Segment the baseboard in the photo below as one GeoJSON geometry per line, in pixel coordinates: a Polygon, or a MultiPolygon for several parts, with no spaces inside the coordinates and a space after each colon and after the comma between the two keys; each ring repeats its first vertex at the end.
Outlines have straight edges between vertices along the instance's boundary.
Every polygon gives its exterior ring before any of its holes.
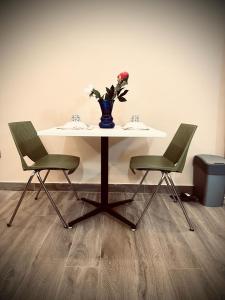
{"type": "MultiPolygon", "coordinates": [[[[109,184],[109,191],[112,192],[135,192],[138,186],[137,184],[109,184]]],[[[0,182],[0,190],[22,191],[25,187],[26,183],[16,182],[0,182]]],[[[75,190],[77,191],[96,192],[100,192],[100,184],[87,184],[83,183],[85,184],[72,184],[75,190]]],[[[67,191],[71,189],[69,185],[66,183],[46,183],[46,187],[51,191],[67,191]]],[[[156,185],[142,185],[140,189],[140,192],[147,193],[154,191],[156,187],[156,185]]],[[[192,194],[193,190],[193,186],[177,186],[178,191],[180,192],[192,194]]],[[[34,191],[39,189],[40,185],[41,184],[35,183],[30,184],[28,191],[29,190],[34,191]]],[[[164,193],[168,193],[165,185],[160,188],[160,192],[164,193]]]]}

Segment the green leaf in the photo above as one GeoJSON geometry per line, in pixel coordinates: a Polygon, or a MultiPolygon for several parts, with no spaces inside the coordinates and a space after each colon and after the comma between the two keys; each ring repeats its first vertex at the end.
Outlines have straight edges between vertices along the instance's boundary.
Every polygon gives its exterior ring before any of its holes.
{"type": "Polygon", "coordinates": [[[124,97],[120,96],[119,95],[118,99],[120,102],[124,102],[127,101],[124,97]]]}
{"type": "Polygon", "coordinates": [[[107,94],[106,92],[105,99],[111,100],[113,98],[115,89],[113,85],[109,88],[111,89],[107,88],[106,87],[107,94]]]}
{"type": "Polygon", "coordinates": [[[119,96],[123,96],[127,94],[128,90],[126,90],[119,96]]]}
{"type": "Polygon", "coordinates": [[[94,96],[93,95],[98,99],[102,98],[101,97],[101,94],[99,93],[100,92],[95,89],[93,89],[90,95],[90,96],[94,96]]]}
{"type": "Polygon", "coordinates": [[[121,91],[125,88],[121,88],[117,90],[117,96],[120,95],[121,91]]]}

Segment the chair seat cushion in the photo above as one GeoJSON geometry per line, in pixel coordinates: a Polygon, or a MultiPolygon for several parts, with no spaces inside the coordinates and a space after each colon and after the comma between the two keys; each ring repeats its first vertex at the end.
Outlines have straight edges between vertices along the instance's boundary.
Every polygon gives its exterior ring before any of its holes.
{"type": "Polygon", "coordinates": [[[166,158],[162,156],[158,156],[148,155],[146,156],[136,156],[131,158],[130,163],[130,168],[133,170],[151,170],[166,171],[170,172],[175,171],[175,165],[171,161],[166,158]]]}
{"type": "Polygon", "coordinates": [[[69,174],[73,173],[79,165],[80,159],[79,157],[69,155],[57,154],[49,154],[36,161],[30,168],[30,169],[37,170],[42,170],[46,169],[55,170],[69,170],[69,174]]]}

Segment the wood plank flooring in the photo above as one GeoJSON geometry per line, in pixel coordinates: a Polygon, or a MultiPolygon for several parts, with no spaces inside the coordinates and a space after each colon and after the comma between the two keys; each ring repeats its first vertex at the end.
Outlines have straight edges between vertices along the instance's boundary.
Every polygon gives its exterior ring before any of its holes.
{"type": "MultiPolygon", "coordinates": [[[[194,299],[199,300],[214,299],[225,299],[225,207],[213,208],[205,207],[197,203],[185,203],[190,216],[195,226],[195,232],[189,232],[186,221],[178,204],[173,202],[166,194],[161,194],[155,199],[138,228],[136,232],[132,232],[128,227],[109,216],[102,214],[80,223],[70,230],[64,229],[44,193],[42,191],[38,200],[34,200],[35,192],[29,192],[23,202],[11,228],[7,228],[6,224],[9,219],[21,193],[13,191],[0,191],[0,300],[35,300],[44,299],[51,300],[82,299],[86,300],[99,299],[104,300],[175,299],[194,299]]],[[[69,221],[91,210],[92,206],[75,200],[72,192],[62,192],[58,191],[51,193],[64,217],[69,221]]],[[[135,223],[149,198],[148,194],[139,194],[135,202],[115,209],[135,223]]],[[[124,199],[130,195],[123,193],[110,193],[110,202],[124,199]]],[[[81,192],[81,196],[99,200],[99,193],[89,193],[81,192]]]]}

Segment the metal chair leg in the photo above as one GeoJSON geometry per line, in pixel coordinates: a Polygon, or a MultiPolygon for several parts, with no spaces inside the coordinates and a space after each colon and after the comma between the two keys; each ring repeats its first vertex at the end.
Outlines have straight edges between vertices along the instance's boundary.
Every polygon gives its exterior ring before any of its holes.
{"type": "Polygon", "coordinates": [[[149,172],[149,170],[147,170],[144,175],[139,184],[136,191],[133,195],[131,199],[131,200],[135,200],[134,199],[136,195],[139,191],[143,182],[148,174],[149,172]]]}
{"type": "Polygon", "coordinates": [[[170,195],[174,202],[177,202],[176,196],[175,196],[172,188],[166,176],[165,175],[165,179],[169,194],[168,192],[169,196],[170,195]]]}
{"type": "Polygon", "coordinates": [[[172,188],[173,188],[174,194],[174,195],[178,201],[179,204],[183,212],[189,226],[190,231],[194,231],[194,229],[189,217],[185,208],[177,192],[173,181],[170,175],[168,174],[166,174],[167,177],[170,183],[172,188]]]}
{"type": "Polygon", "coordinates": [[[34,170],[28,181],[26,184],[25,188],[20,198],[14,211],[9,222],[8,224],[7,222],[7,226],[9,227],[11,226],[13,221],[20,206],[22,202],[22,200],[23,200],[28,187],[32,180],[35,174],[35,172],[34,170]]]}
{"type": "Polygon", "coordinates": [[[68,224],[66,222],[62,216],[54,201],[49,192],[46,188],[40,175],[38,171],[36,174],[39,181],[47,195],[52,205],[59,217],[64,227],[65,228],[69,228],[68,224]]]}
{"type": "Polygon", "coordinates": [[[139,223],[145,214],[147,210],[152,202],[152,201],[156,195],[159,189],[165,178],[165,173],[163,173],[159,182],[155,190],[151,196],[144,210],[138,220],[136,224],[136,228],[137,227],[139,223]]]}
{"type": "MultiPolygon", "coordinates": [[[[40,192],[42,188],[41,184],[39,188],[39,189],[35,197],[35,200],[37,200],[40,192]]],[[[44,180],[43,178],[43,182],[44,184],[46,180],[50,172],[50,171],[49,169],[45,175],[44,180]]]]}
{"type": "Polygon", "coordinates": [[[64,169],[63,172],[71,188],[71,189],[74,193],[77,200],[81,200],[80,199],[76,191],[74,190],[73,189],[72,184],[68,175],[64,169]]]}

